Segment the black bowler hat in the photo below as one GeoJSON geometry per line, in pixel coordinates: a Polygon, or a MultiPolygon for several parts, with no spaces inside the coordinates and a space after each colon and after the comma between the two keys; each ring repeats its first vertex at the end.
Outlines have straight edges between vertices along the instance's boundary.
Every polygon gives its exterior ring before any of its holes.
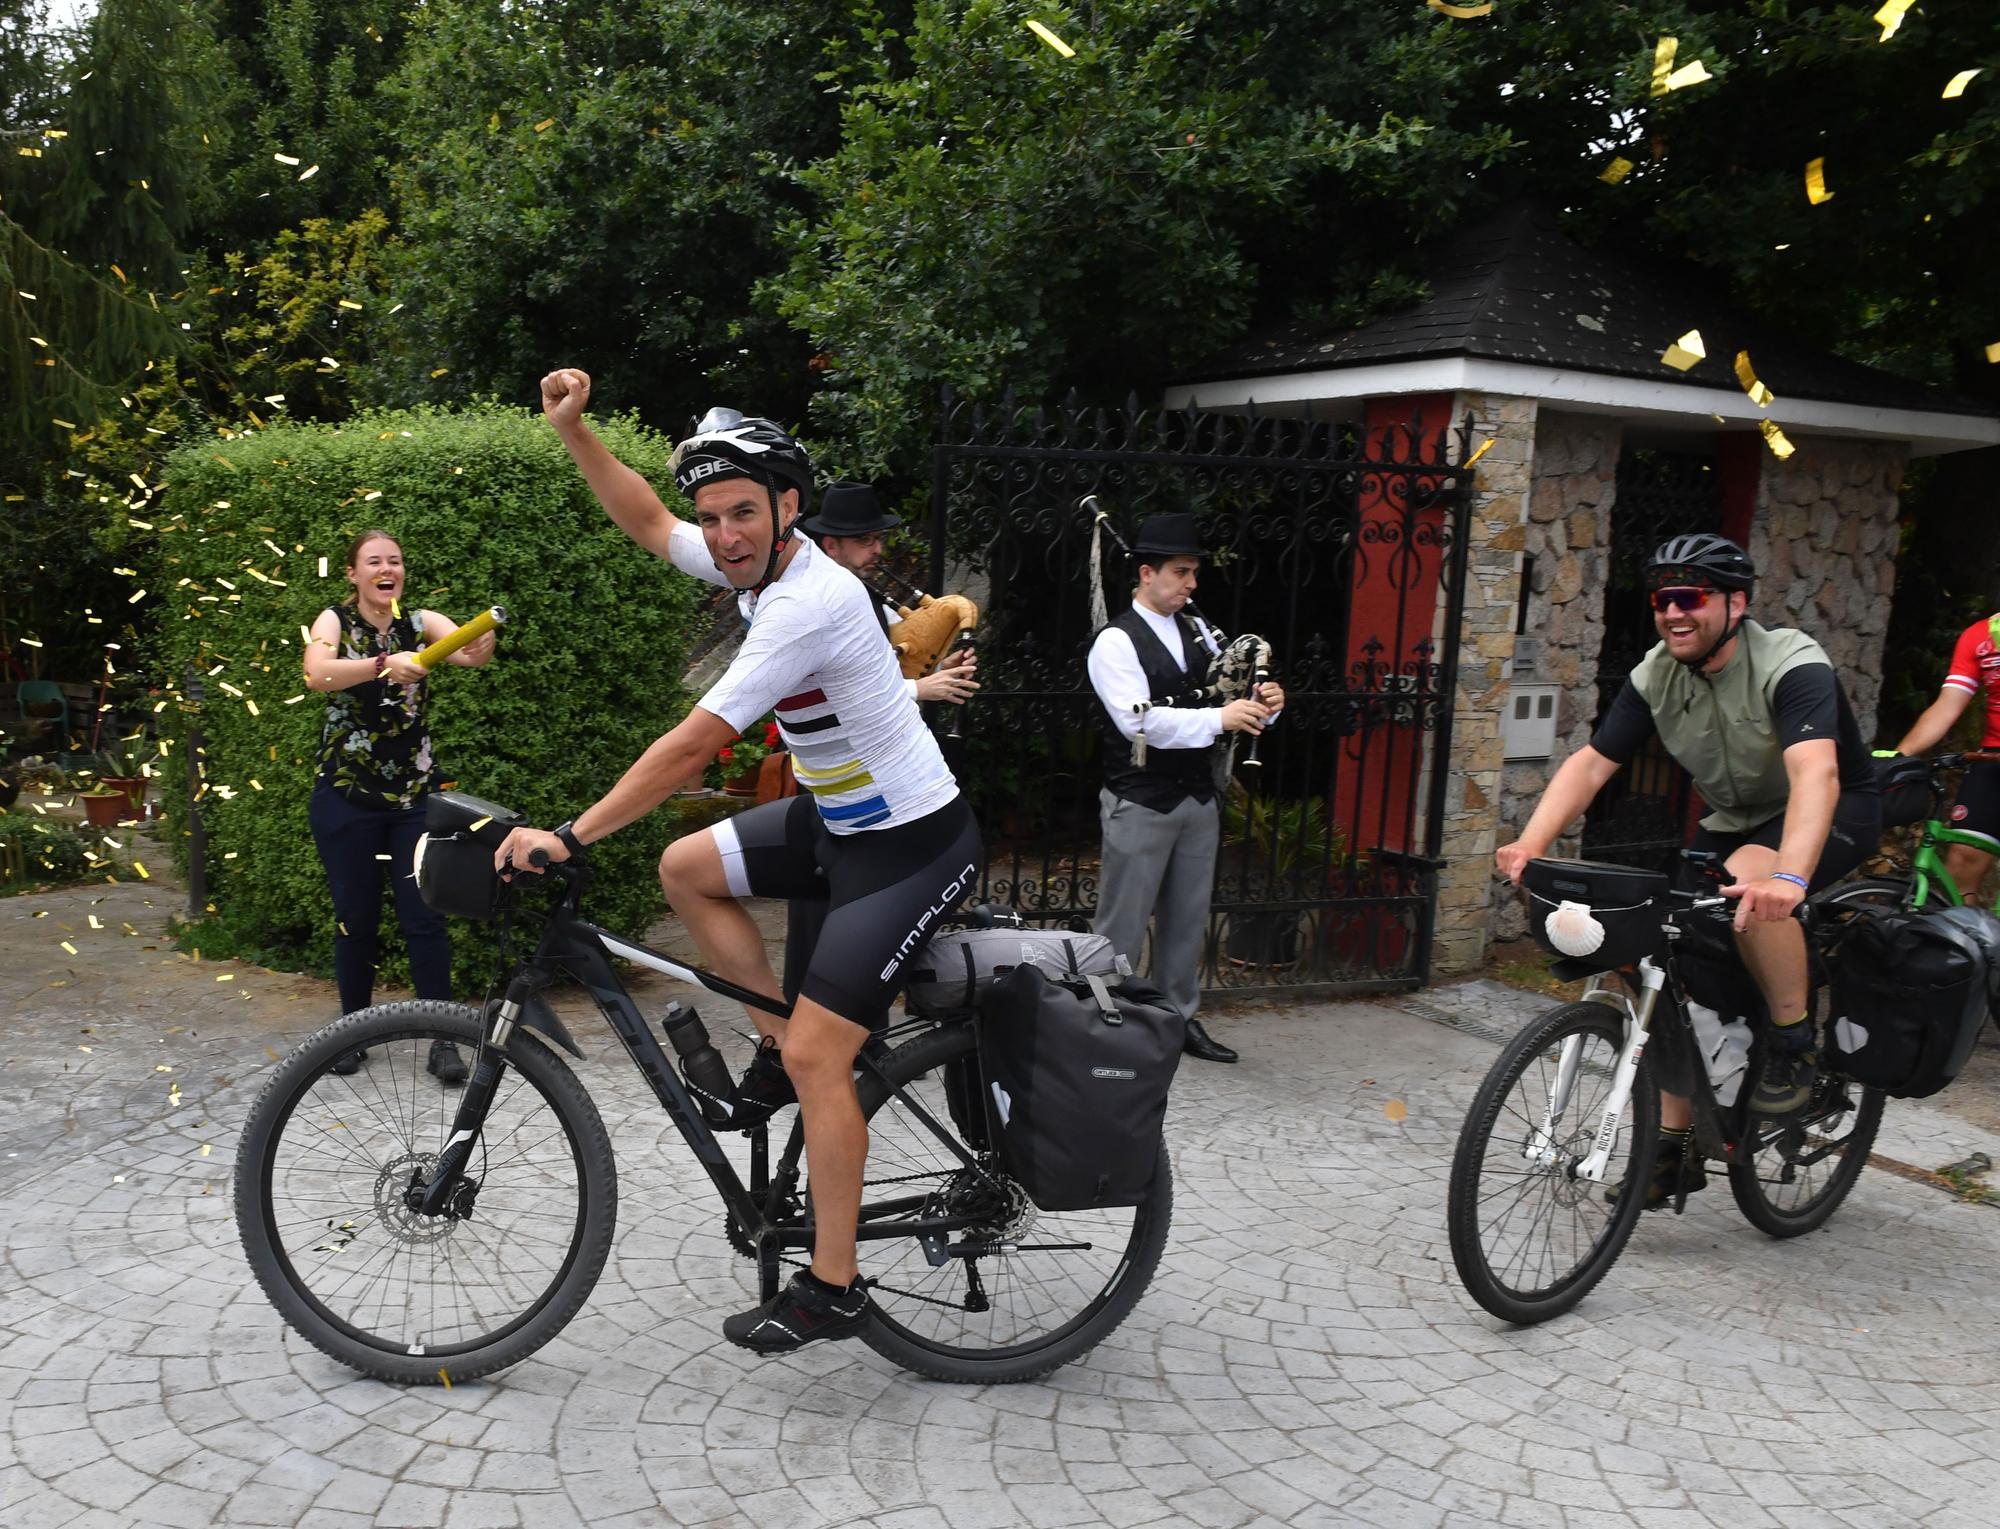
{"type": "Polygon", "coordinates": [[[1204,556],[1204,551],[1198,534],[1196,515],[1187,512],[1160,513],[1149,517],[1141,523],[1133,547],[1134,555],[1142,561],[1153,557],[1204,556]]]}
{"type": "Polygon", "coordinates": [[[816,536],[858,536],[887,531],[902,525],[901,517],[883,510],[875,490],[871,485],[849,481],[838,481],[828,487],[822,495],[819,513],[802,521],[801,529],[816,536]]]}

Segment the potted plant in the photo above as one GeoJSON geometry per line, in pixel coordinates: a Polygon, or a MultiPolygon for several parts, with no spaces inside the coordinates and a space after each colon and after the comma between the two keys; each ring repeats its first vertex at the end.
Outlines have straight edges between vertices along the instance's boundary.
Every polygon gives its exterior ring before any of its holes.
{"type": "MultiPolygon", "coordinates": [[[[1255,795],[1233,779],[1221,805],[1221,841],[1226,853],[1233,850],[1240,859],[1242,891],[1280,897],[1297,892],[1296,881],[1340,860],[1345,854],[1345,835],[1327,820],[1325,802],[1316,797],[1291,800],[1255,795]]],[[[1305,916],[1297,909],[1273,908],[1232,917],[1225,950],[1229,959],[1246,965],[1281,968],[1296,965],[1300,959],[1305,916]]]]}
{"type": "Polygon", "coordinates": [[[129,798],[124,791],[100,778],[78,794],[87,820],[93,827],[109,829],[133,816],[129,798]]]}
{"type": "Polygon", "coordinates": [[[729,796],[753,798],[757,795],[757,780],[763,761],[778,741],[779,734],[775,720],[770,720],[720,749],[717,758],[723,790],[729,796]]]}
{"type": "Polygon", "coordinates": [[[145,729],[141,727],[130,735],[113,741],[104,752],[99,778],[100,785],[123,792],[130,804],[129,817],[143,817],[149,764],[158,754],[145,740],[145,729]]]}

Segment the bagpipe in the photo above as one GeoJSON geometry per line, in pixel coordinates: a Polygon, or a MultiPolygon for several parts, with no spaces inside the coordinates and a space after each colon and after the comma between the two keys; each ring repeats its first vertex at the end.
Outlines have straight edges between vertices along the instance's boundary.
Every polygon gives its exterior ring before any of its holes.
{"type": "Polygon", "coordinates": [[[915,601],[907,604],[897,593],[870,586],[873,594],[897,613],[898,624],[890,639],[904,679],[921,679],[935,670],[947,652],[958,646],[970,646],[980,613],[977,604],[962,594],[932,596],[882,566],[878,566],[872,574],[897,586],[915,601]]]}
{"type": "MultiPolygon", "coordinates": [[[[1203,703],[1220,706],[1239,699],[1255,699],[1257,687],[1270,680],[1274,662],[1272,645],[1261,635],[1249,632],[1228,640],[1203,615],[1192,598],[1181,607],[1210,658],[1207,681],[1196,693],[1203,703]]],[[[1095,495],[1085,495],[1077,505],[1093,517],[1090,563],[1093,631],[1101,629],[1109,621],[1101,576],[1100,533],[1136,566],[1137,558],[1095,495]]],[[[1219,788],[1234,771],[1238,734],[1225,732],[1217,759],[1217,782],[1219,788]]],[[[1143,713],[1151,708],[1148,701],[1137,706],[1142,721],[1134,746],[1134,763],[1143,767],[1145,756],[1143,713]]],[[[1254,736],[1242,763],[1246,767],[1261,767],[1258,748],[1261,739],[1254,736]]]]}

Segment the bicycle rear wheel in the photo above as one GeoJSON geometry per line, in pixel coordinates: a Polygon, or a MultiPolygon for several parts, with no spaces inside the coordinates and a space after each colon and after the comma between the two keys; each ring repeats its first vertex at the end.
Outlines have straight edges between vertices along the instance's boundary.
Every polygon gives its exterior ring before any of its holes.
{"type": "Polygon", "coordinates": [[[1155,1272],[1167,1237],[1172,1195],[1170,1163],[1162,1141],[1152,1186],[1139,1206],[1063,1213],[1040,1212],[986,1151],[976,1076],[967,1086],[968,1069],[977,1066],[973,1025],[958,1022],[927,1032],[896,1049],[881,1065],[888,1080],[906,1093],[916,1110],[870,1070],[860,1079],[860,1096],[871,1134],[862,1202],[864,1218],[883,1222],[902,1216],[973,1213],[981,1218],[974,1227],[950,1234],[952,1245],[979,1244],[986,1250],[972,1255],[944,1252],[942,1238],[928,1251],[915,1237],[859,1242],[860,1272],[869,1280],[873,1317],[862,1336],[871,1348],[905,1369],[944,1381],[982,1383],[1022,1381],[1043,1375],[1087,1352],[1116,1328],[1132,1310],[1155,1272]],[[940,1128],[977,1161],[968,1167],[939,1136],[940,1128]]]}
{"type": "Polygon", "coordinates": [[[1590,1153],[1605,1111],[1623,1042],[1624,1018],[1605,1004],[1588,1001],[1561,1005],[1528,1024],[1504,1049],[1480,1086],[1459,1137],[1449,1180],[1447,1223],[1454,1264],[1468,1292],[1486,1311],[1511,1323],[1533,1325],[1569,1310],[1601,1279],[1621,1252],[1642,1209],[1643,1192],[1607,1197],[1611,1184],[1643,1185],[1658,1139],[1659,1104],[1650,1061],[1643,1056],[1619,1124],[1603,1184],[1577,1178],[1574,1169],[1590,1153]]]}
{"type": "Polygon", "coordinates": [[[565,1064],[525,1030],[517,1030],[459,1200],[444,1214],[427,1217],[404,1203],[411,1182],[427,1174],[450,1136],[460,1094],[442,1089],[425,1067],[433,1040],[480,1046],[480,1014],[464,1004],[420,1001],[381,1005],[346,1017],[311,1037],[279,1066],[252,1109],[239,1147],[235,1178],[236,1220],[250,1265],[279,1313],[301,1336],[340,1362],[387,1381],[425,1383],[476,1378],[520,1361],[556,1335],[582,1305],[603,1269],[615,1224],[615,1172],[609,1140],[593,1103],[565,1064]],[[350,1077],[331,1072],[333,1062],[365,1046],[365,1066],[350,1077]]]}
{"type": "MultiPolygon", "coordinates": [[[[1901,878],[1872,878],[1837,884],[1813,896],[1809,901],[1825,917],[1845,917],[1848,910],[1858,906],[1894,911],[1905,909],[1913,893],[1913,880],[1901,878]]],[[[1926,907],[1942,906],[1942,901],[1934,895],[1927,900],[1926,907]]]]}
{"type": "Polygon", "coordinates": [[[1841,1204],[1867,1164],[1886,1101],[1882,1092],[1838,1077],[1821,1076],[1809,1108],[1797,1118],[1781,1121],[1750,1120],[1749,1132],[1732,1153],[1728,1169],[1731,1192],[1747,1221],[1774,1238],[1792,1238],[1820,1227],[1841,1204]]]}

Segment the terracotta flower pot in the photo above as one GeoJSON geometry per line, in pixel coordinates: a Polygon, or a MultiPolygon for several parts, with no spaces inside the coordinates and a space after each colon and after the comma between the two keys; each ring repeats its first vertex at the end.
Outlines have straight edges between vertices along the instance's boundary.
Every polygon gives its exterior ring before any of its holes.
{"type": "Polygon", "coordinates": [[[134,814],[126,796],[122,791],[112,791],[101,794],[84,795],[81,799],[87,820],[92,826],[100,828],[111,828],[134,814]]]}
{"type": "Polygon", "coordinates": [[[101,784],[123,793],[130,808],[122,816],[135,818],[142,816],[148,783],[144,777],[114,777],[109,775],[101,777],[101,784]]]}

